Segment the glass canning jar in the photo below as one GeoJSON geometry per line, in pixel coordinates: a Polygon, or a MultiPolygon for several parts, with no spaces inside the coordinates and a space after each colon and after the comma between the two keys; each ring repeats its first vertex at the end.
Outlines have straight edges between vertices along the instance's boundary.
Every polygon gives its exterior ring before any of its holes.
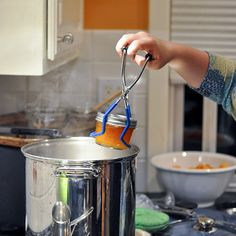
{"type": "MultiPolygon", "coordinates": [[[[104,146],[111,147],[117,149],[125,149],[128,147],[121,141],[120,137],[126,125],[126,116],[119,114],[110,114],[107,121],[106,125],[106,129],[104,134],[96,137],[96,143],[104,146]]],[[[137,121],[132,118],[131,118],[130,122],[130,126],[124,136],[124,141],[128,144],[130,144],[131,139],[133,132],[137,125],[137,121]]],[[[104,113],[98,112],[96,119],[96,133],[97,133],[101,132],[102,128],[102,124],[104,113]]]]}

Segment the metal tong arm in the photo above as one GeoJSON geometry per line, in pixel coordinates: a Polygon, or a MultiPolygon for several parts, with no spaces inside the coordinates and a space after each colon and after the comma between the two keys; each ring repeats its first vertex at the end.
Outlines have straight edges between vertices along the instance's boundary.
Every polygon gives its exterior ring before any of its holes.
{"type": "MultiPolygon", "coordinates": [[[[141,77],[145,69],[148,62],[152,60],[153,60],[153,58],[151,54],[149,53],[148,52],[145,56],[145,61],[143,66],[139,74],[135,80],[128,86],[126,84],[125,67],[125,63],[124,66],[122,62],[122,66],[123,65],[122,71],[123,89],[122,87],[123,92],[123,96],[126,97],[132,88],[134,87],[141,77]]],[[[127,48],[124,49],[126,53],[124,53],[124,58],[126,58],[127,48]]],[[[124,63],[126,60],[127,59],[124,59],[124,63]]]]}
{"type": "Polygon", "coordinates": [[[123,97],[126,97],[132,88],[134,87],[141,77],[146,67],[147,63],[153,59],[152,55],[149,53],[148,52],[145,56],[145,61],[143,66],[139,74],[135,80],[134,79],[133,83],[128,86],[127,87],[126,78],[126,59],[128,47],[123,47],[122,49],[123,53],[122,62],[121,74],[122,78],[122,85],[123,97]]]}
{"type": "Polygon", "coordinates": [[[128,130],[130,126],[131,114],[131,110],[130,106],[128,102],[128,98],[127,96],[129,91],[127,90],[126,79],[126,70],[125,72],[126,66],[126,60],[127,52],[128,48],[127,47],[123,47],[122,50],[122,64],[121,68],[122,86],[122,92],[121,99],[123,99],[125,108],[126,120],[126,125],[121,134],[120,139],[125,146],[130,147],[130,146],[124,139],[124,137],[128,130]]]}
{"type": "Polygon", "coordinates": [[[139,74],[132,84],[128,86],[127,87],[126,78],[126,59],[128,47],[123,47],[122,50],[123,54],[122,61],[121,75],[122,79],[122,96],[121,98],[123,99],[125,107],[126,119],[126,125],[120,137],[120,139],[125,146],[130,147],[130,145],[125,142],[124,137],[128,130],[130,126],[131,114],[131,109],[128,101],[128,97],[127,96],[130,91],[135,85],[139,80],[141,77],[148,62],[148,61],[152,60],[152,55],[148,53],[145,56],[145,62],[139,74]]]}

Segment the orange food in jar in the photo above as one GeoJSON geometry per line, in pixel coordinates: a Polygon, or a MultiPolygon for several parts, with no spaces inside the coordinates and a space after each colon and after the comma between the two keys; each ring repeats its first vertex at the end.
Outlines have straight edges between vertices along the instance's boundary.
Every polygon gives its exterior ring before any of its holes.
{"type": "MultiPolygon", "coordinates": [[[[126,117],[122,115],[115,115],[111,114],[108,118],[108,120],[106,124],[106,129],[104,134],[96,137],[96,143],[107,147],[111,147],[117,149],[126,149],[127,147],[120,139],[120,137],[125,127],[126,121],[126,117]]],[[[131,138],[137,122],[136,121],[132,119],[131,122],[130,126],[127,131],[123,138],[126,143],[130,145],[131,138]]],[[[101,132],[102,128],[102,121],[103,115],[102,113],[98,113],[96,125],[96,133],[97,133],[101,132]]]]}

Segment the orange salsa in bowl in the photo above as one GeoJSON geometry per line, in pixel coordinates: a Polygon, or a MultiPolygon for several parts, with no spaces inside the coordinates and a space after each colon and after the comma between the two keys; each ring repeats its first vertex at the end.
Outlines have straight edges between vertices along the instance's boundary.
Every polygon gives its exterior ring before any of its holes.
{"type": "MultiPolygon", "coordinates": [[[[200,163],[194,166],[191,166],[186,169],[202,170],[213,169],[222,168],[226,168],[230,166],[229,163],[225,162],[221,162],[218,166],[214,167],[211,165],[207,163],[200,163]]],[[[171,166],[174,168],[179,169],[184,168],[180,165],[176,164],[171,166]]]]}

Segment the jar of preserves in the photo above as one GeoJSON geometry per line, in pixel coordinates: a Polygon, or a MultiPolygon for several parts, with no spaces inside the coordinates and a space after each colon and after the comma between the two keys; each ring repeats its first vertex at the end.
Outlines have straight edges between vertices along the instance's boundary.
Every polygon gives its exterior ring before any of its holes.
{"type": "MultiPolygon", "coordinates": [[[[110,114],[108,117],[106,125],[106,129],[104,134],[96,137],[96,143],[101,145],[104,146],[111,147],[117,149],[126,149],[127,147],[121,140],[120,138],[123,131],[126,125],[126,116],[118,114],[110,114]]],[[[124,141],[128,144],[130,144],[131,139],[133,132],[137,125],[137,121],[132,118],[131,117],[130,124],[130,125],[125,135],[124,136],[124,141]]],[[[96,133],[97,133],[101,132],[102,128],[102,123],[104,114],[100,112],[98,112],[96,119],[96,133]]]]}

